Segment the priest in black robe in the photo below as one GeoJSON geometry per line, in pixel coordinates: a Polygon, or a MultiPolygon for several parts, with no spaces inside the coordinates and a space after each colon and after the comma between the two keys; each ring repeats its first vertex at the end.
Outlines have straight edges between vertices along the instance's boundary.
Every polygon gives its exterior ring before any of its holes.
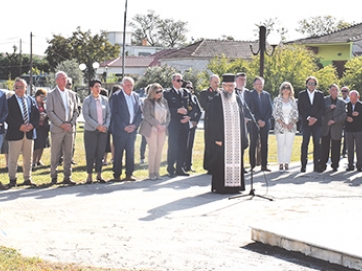
{"type": "Polygon", "coordinates": [[[231,74],[223,74],[222,90],[211,100],[210,109],[210,118],[213,121],[210,125],[210,140],[212,144],[210,156],[210,163],[212,170],[212,192],[228,194],[237,193],[245,190],[243,156],[243,151],[248,145],[243,109],[240,98],[234,93],[235,83],[235,75],[231,74]]]}

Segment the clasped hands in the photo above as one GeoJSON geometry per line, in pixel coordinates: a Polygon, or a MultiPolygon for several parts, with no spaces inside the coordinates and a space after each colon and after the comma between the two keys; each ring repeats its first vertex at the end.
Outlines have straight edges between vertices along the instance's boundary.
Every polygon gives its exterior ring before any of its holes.
{"type": "Polygon", "coordinates": [[[28,132],[32,130],[34,128],[32,124],[30,123],[26,123],[28,124],[22,124],[19,129],[20,131],[24,132],[28,132]]]}
{"type": "Polygon", "coordinates": [[[177,113],[184,115],[182,119],[179,121],[183,124],[187,123],[191,118],[188,116],[185,115],[189,112],[186,111],[188,110],[183,107],[182,107],[177,109],[177,113]]]}

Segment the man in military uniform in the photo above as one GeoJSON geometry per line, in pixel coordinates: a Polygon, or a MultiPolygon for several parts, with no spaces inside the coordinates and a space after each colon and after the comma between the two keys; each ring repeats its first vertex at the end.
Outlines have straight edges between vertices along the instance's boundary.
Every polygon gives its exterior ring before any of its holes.
{"type": "Polygon", "coordinates": [[[182,176],[190,176],[183,167],[186,160],[187,143],[189,134],[191,117],[193,108],[191,101],[190,93],[188,90],[181,87],[183,82],[182,75],[176,72],[172,77],[172,88],[165,91],[164,93],[164,97],[167,101],[171,115],[171,120],[168,129],[169,134],[168,135],[167,170],[170,177],[174,177],[175,175],[182,176]],[[176,168],[173,166],[176,162],[176,168]]]}
{"type": "Polygon", "coordinates": [[[208,89],[201,91],[200,96],[200,102],[201,106],[205,112],[204,115],[204,140],[205,144],[204,153],[204,169],[209,171],[208,172],[209,174],[211,169],[210,166],[210,136],[209,138],[210,132],[210,121],[209,117],[210,115],[210,111],[209,109],[210,103],[214,96],[219,92],[219,88],[220,80],[219,76],[215,74],[214,74],[210,76],[210,86],[208,89]]]}

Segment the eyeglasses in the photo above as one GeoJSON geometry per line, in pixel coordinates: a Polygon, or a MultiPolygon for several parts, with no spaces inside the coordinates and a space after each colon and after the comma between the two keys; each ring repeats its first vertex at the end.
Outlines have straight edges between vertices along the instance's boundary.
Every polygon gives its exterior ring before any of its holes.
{"type": "Polygon", "coordinates": [[[188,89],[193,89],[193,87],[189,86],[190,87],[185,87],[188,89]]]}
{"type": "Polygon", "coordinates": [[[347,90],[341,90],[341,92],[345,93],[349,91],[347,90]]]}
{"type": "Polygon", "coordinates": [[[282,87],[283,91],[285,89],[290,90],[292,89],[288,86],[284,86],[282,87]]]}
{"type": "Polygon", "coordinates": [[[163,90],[160,90],[156,91],[156,94],[159,94],[163,92],[163,90]]]}
{"type": "Polygon", "coordinates": [[[71,85],[73,84],[70,83],[66,84],[66,86],[73,86],[71,85]]]}
{"type": "Polygon", "coordinates": [[[24,86],[15,86],[14,88],[17,90],[18,89],[24,89],[24,86]]]}
{"type": "Polygon", "coordinates": [[[181,79],[177,79],[176,81],[180,83],[181,82],[185,82],[181,79]]]}
{"type": "Polygon", "coordinates": [[[316,86],[316,83],[310,82],[308,82],[307,85],[310,86],[316,86]]]}

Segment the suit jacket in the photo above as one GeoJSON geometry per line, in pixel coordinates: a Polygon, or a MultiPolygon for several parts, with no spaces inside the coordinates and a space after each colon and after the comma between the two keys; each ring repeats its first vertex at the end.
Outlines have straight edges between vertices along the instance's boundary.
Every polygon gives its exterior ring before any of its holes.
{"type": "Polygon", "coordinates": [[[189,116],[191,117],[190,121],[196,121],[194,122],[198,123],[201,117],[201,107],[198,100],[196,95],[191,93],[190,92],[190,96],[191,110],[189,116]]]}
{"type": "MultiPolygon", "coordinates": [[[[167,126],[169,125],[171,116],[170,113],[167,101],[163,98],[162,98],[160,102],[162,104],[167,108],[167,113],[166,122],[164,123],[159,123],[155,117],[155,105],[151,100],[147,99],[144,100],[144,104],[143,111],[144,118],[140,126],[140,128],[139,133],[144,136],[147,137],[151,136],[152,127],[155,127],[160,124],[163,125],[167,126]]],[[[168,130],[166,128],[166,134],[168,130]]]]}
{"type": "MultiPolygon", "coordinates": [[[[98,125],[98,120],[97,105],[93,95],[91,94],[84,99],[83,104],[83,117],[85,121],[84,128],[84,130],[91,131],[95,131],[97,128],[99,124],[98,125]]],[[[102,95],[99,95],[100,102],[102,107],[102,111],[103,119],[102,125],[106,126],[108,130],[110,124],[111,116],[110,107],[108,102],[108,98],[102,95]]]]}
{"type": "MultiPolygon", "coordinates": [[[[7,101],[8,106],[9,110],[9,113],[6,120],[8,127],[6,135],[6,139],[10,141],[21,140],[24,136],[24,132],[19,130],[21,125],[24,124],[23,116],[16,95],[12,95],[7,101]]],[[[27,95],[25,95],[28,108],[29,116],[29,123],[33,125],[34,128],[38,127],[40,115],[35,103],[34,99],[27,95]]],[[[34,129],[26,133],[27,139],[35,139],[34,129]]]]}
{"type": "Polygon", "coordinates": [[[188,112],[186,115],[191,117],[194,106],[193,108],[190,97],[190,93],[187,89],[183,89],[183,94],[179,93],[178,95],[177,91],[173,88],[169,89],[164,92],[164,98],[167,100],[171,116],[170,126],[174,126],[174,125],[182,127],[182,125],[190,125],[187,123],[183,124],[179,121],[183,118],[184,115],[177,113],[177,110],[182,107],[184,107],[188,112]]]}
{"type": "Polygon", "coordinates": [[[323,93],[321,91],[315,90],[313,105],[311,104],[308,93],[306,92],[310,90],[304,90],[300,92],[299,91],[298,100],[298,108],[299,114],[301,118],[301,127],[308,127],[308,121],[307,119],[310,115],[310,117],[314,117],[318,120],[317,121],[314,125],[318,126],[322,126],[322,118],[324,114],[325,110],[324,97],[323,93]]]}
{"type": "Polygon", "coordinates": [[[322,128],[322,136],[326,136],[330,133],[332,140],[339,140],[342,138],[342,134],[344,126],[344,123],[347,117],[346,107],[346,103],[341,99],[337,97],[336,104],[336,108],[332,110],[330,107],[332,103],[330,95],[324,98],[325,102],[325,112],[323,117],[322,128]],[[333,119],[336,122],[330,126],[328,126],[328,122],[333,119]]]}
{"type": "Polygon", "coordinates": [[[353,111],[352,108],[352,104],[350,101],[347,105],[347,117],[352,117],[354,121],[350,122],[346,121],[345,124],[345,130],[348,132],[361,132],[362,130],[362,103],[359,101],[358,100],[353,111]],[[359,112],[359,115],[357,116],[352,116],[352,112],[355,111],[359,112]]]}
{"type": "Polygon", "coordinates": [[[4,122],[5,122],[8,115],[8,105],[6,97],[6,93],[4,91],[0,90],[0,134],[4,134],[5,133],[4,122]]]}
{"type": "Polygon", "coordinates": [[[132,134],[135,134],[140,123],[142,119],[142,113],[140,103],[139,95],[132,90],[131,95],[134,101],[134,117],[132,123],[130,123],[130,115],[128,109],[127,103],[124,95],[123,89],[122,91],[117,92],[112,95],[111,102],[111,113],[112,117],[111,124],[111,131],[113,135],[120,136],[125,136],[130,135],[123,129],[127,126],[132,124],[136,126],[136,128],[132,134]]]}
{"type": "Polygon", "coordinates": [[[73,126],[70,132],[74,133],[76,130],[76,122],[78,115],[78,107],[77,100],[75,92],[68,89],[64,90],[68,93],[68,117],[66,120],[66,112],[62,98],[59,92],[60,91],[57,87],[50,92],[49,92],[47,96],[47,100],[46,104],[47,114],[51,122],[50,132],[55,133],[61,133],[65,131],[59,126],[65,123],[69,123],[73,126]]]}
{"type": "Polygon", "coordinates": [[[272,103],[270,94],[266,91],[262,90],[260,98],[256,90],[252,90],[250,94],[250,109],[255,118],[256,123],[260,120],[261,120],[265,122],[265,128],[269,130],[270,124],[270,119],[272,115],[272,103]]]}

